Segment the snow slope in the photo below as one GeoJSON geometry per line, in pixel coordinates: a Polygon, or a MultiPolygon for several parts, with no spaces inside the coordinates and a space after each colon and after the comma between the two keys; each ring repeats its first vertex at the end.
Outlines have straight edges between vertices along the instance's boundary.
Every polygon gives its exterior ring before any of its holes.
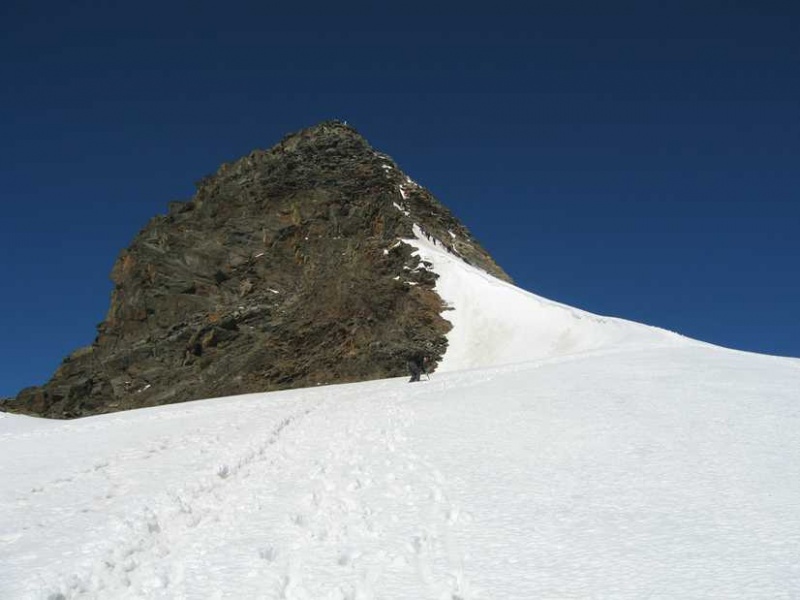
{"type": "Polygon", "coordinates": [[[455,322],[442,370],[418,385],[399,379],[201,401],[67,421],[49,421],[0,413],[0,599],[135,598],[264,598],[285,600],[615,598],[797,598],[800,590],[800,361],[724,350],[643,325],[599,317],[528,294],[469,267],[419,234],[412,242],[440,275],[436,288],[455,309],[446,315],[455,322]]]}
{"type": "Polygon", "coordinates": [[[676,347],[603,353],[439,375],[417,386],[394,380],[198,402],[55,423],[11,415],[0,421],[0,598],[263,598],[504,599],[605,597],[624,598],[793,598],[800,589],[800,423],[799,362],[698,347],[676,347]]]}
{"type": "Polygon", "coordinates": [[[432,264],[431,269],[439,275],[435,291],[454,309],[444,315],[454,326],[448,337],[450,345],[439,369],[445,371],[494,366],[609,348],[619,349],[655,345],[682,345],[699,343],[671,332],[621,319],[599,316],[543,298],[500,280],[479,269],[466,264],[458,257],[448,251],[440,241],[427,236],[415,226],[415,238],[403,241],[415,247],[420,258],[432,264]]]}

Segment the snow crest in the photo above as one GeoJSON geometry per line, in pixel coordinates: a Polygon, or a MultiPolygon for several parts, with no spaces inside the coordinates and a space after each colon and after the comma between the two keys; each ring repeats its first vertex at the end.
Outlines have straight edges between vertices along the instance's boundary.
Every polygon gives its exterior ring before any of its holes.
{"type": "Polygon", "coordinates": [[[414,226],[415,237],[403,241],[414,247],[420,258],[433,264],[432,270],[439,275],[435,289],[449,308],[443,315],[454,327],[448,335],[449,347],[439,368],[444,371],[489,367],[611,348],[621,349],[645,345],[674,345],[698,343],[668,331],[616,318],[603,317],[540,297],[496,278],[482,270],[468,264],[448,250],[446,245],[414,226]]]}

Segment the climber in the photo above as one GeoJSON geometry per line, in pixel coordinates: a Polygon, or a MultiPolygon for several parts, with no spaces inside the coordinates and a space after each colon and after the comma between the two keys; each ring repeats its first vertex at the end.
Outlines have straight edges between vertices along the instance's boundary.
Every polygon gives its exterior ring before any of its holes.
{"type": "Polygon", "coordinates": [[[418,351],[414,351],[409,354],[407,364],[411,377],[409,382],[419,382],[421,374],[426,373],[426,368],[428,360],[424,353],[418,351]]]}

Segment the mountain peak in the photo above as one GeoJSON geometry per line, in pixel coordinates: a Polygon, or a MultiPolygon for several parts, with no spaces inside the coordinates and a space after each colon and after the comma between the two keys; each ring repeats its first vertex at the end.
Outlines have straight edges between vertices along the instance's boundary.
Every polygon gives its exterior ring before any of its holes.
{"type": "Polygon", "coordinates": [[[286,137],[293,137],[297,136],[304,137],[324,136],[333,135],[358,137],[363,139],[363,137],[356,129],[346,121],[338,119],[328,119],[317,124],[290,134],[286,137]]]}
{"type": "Polygon", "coordinates": [[[325,150],[339,147],[343,145],[351,150],[371,151],[372,149],[366,139],[353,127],[341,120],[326,120],[318,124],[287,135],[276,146],[286,151],[296,151],[304,149],[310,149],[325,150]]]}
{"type": "Polygon", "coordinates": [[[111,274],[114,286],[109,309],[92,345],[70,354],[45,386],[25,389],[7,405],[10,409],[61,418],[224,395],[389,377],[405,374],[407,355],[424,351],[435,366],[447,352],[450,323],[445,317],[447,307],[435,290],[438,276],[405,240],[412,238],[416,227],[453,257],[507,281],[508,277],[449,210],[403,172],[389,156],[374,150],[356,130],[342,121],[327,121],[287,136],[268,150],[258,150],[223,166],[197,184],[197,194],[187,203],[171,203],[168,215],[154,217],[117,259],[111,274]]]}

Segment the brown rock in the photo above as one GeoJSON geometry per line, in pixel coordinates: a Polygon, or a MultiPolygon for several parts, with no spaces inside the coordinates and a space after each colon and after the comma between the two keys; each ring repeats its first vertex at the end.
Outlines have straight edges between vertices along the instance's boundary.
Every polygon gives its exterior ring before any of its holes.
{"type": "Polygon", "coordinates": [[[426,190],[409,180],[388,156],[378,153],[351,127],[333,120],[288,136],[269,151],[256,151],[201,180],[190,203],[170,203],[169,215],[154,217],[117,259],[111,274],[114,285],[109,311],[91,348],[70,354],[45,386],[27,389],[3,405],[6,410],[62,418],[232,394],[390,377],[405,374],[405,355],[414,350],[424,350],[436,363],[446,350],[449,324],[443,317],[444,304],[434,291],[436,274],[420,266],[410,247],[397,241],[412,236],[413,223],[422,227],[426,234],[447,244],[451,252],[501,278],[509,279],[458,220],[426,190]]]}

